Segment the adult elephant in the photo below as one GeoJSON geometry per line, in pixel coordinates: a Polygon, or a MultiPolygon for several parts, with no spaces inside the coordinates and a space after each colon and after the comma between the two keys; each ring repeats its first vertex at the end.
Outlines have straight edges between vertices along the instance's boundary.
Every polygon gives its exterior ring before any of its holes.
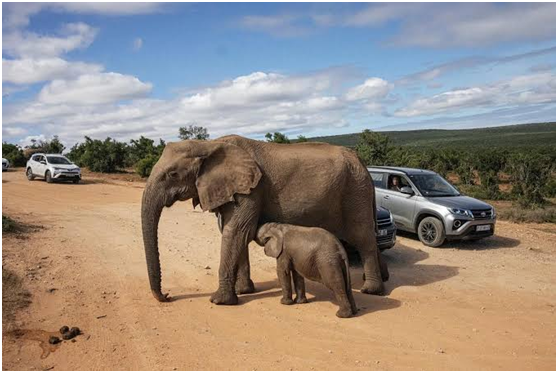
{"type": "Polygon", "coordinates": [[[324,228],[357,249],[364,263],[365,280],[361,292],[380,295],[384,289],[382,280],[387,281],[389,275],[377,248],[375,236],[375,197],[374,186],[366,168],[354,153],[346,148],[322,143],[277,144],[257,141],[233,135],[210,141],[189,140],[167,144],[160,159],[153,168],[144,191],[142,203],[142,230],[151,290],[155,298],[163,303],[170,298],[161,292],[161,272],[158,245],[158,225],[163,207],[170,207],[175,201],[193,199],[194,206],[201,205],[202,210],[216,212],[222,216],[223,224],[218,290],[210,297],[215,304],[236,304],[238,300],[236,293],[249,293],[255,291],[250,276],[248,244],[254,239],[258,226],[266,222],[276,222],[324,228]]]}

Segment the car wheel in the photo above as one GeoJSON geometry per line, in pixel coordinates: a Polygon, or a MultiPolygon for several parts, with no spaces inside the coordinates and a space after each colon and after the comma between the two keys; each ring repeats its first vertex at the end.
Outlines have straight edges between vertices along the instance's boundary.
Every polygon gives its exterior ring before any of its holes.
{"type": "Polygon", "coordinates": [[[426,217],[419,223],[418,230],[418,235],[420,240],[424,245],[432,247],[438,247],[444,243],[445,239],[445,233],[444,228],[442,222],[438,219],[434,217],[426,217]]]}
{"type": "Polygon", "coordinates": [[[72,181],[74,184],[78,184],[80,181],[80,179],[75,179],[72,181]]]}
{"type": "Polygon", "coordinates": [[[29,167],[26,172],[27,179],[30,181],[34,180],[34,176],[31,168],[29,167]]]}
{"type": "Polygon", "coordinates": [[[52,183],[53,181],[53,179],[52,179],[50,171],[46,171],[45,175],[45,179],[47,183],[52,183]]]}

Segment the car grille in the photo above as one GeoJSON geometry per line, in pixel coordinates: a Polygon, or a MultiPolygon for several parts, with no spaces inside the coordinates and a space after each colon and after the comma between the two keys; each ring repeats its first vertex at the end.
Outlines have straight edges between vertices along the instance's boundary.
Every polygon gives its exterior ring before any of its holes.
{"type": "Polygon", "coordinates": [[[378,227],[384,226],[388,225],[387,226],[391,225],[391,221],[390,218],[386,218],[388,219],[381,219],[377,220],[377,223],[378,227]]]}
{"type": "Polygon", "coordinates": [[[377,238],[377,243],[379,244],[388,243],[386,242],[391,242],[395,233],[395,231],[391,232],[387,232],[389,233],[385,236],[380,237],[379,235],[377,238]]]}
{"type": "Polygon", "coordinates": [[[471,210],[472,213],[475,220],[480,220],[491,219],[492,217],[492,210],[490,209],[482,209],[480,210],[471,210]]]}

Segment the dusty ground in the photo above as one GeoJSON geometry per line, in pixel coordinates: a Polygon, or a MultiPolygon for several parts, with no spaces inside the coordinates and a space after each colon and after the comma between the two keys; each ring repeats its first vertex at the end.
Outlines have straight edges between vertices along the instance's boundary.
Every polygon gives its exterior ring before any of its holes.
{"type": "MultiPolygon", "coordinates": [[[[180,203],[164,211],[160,227],[163,286],[177,300],[167,304],[157,303],[150,294],[141,237],[140,204],[143,183],[113,179],[107,184],[98,179],[80,184],[48,184],[40,180],[28,182],[20,169],[2,174],[3,213],[27,223],[43,225],[43,229],[20,238],[13,235],[3,235],[3,267],[11,269],[23,278],[25,287],[33,294],[31,306],[18,313],[18,326],[44,336],[64,325],[79,326],[84,332],[74,343],[66,342],[42,360],[38,340],[3,335],[3,369],[103,370],[152,369],[173,370],[225,369],[416,370],[448,369],[555,370],[556,241],[554,225],[521,225],[499,222],[496,236],[477,243],[457,243],[438,249],[424,247],[412,236],[399,237],[397,245],[385,254],[391,273],[387,296],[367,296],[355,291],[355,299],[361,310],[357,318],[336,319],[332,295],[319,284],[308,283],[310,304],[287,306],[280,305],[273,260],[264,256],[262,248],[251,246],[252,274],[259,293],[241,296],[239,306],[214,306],[207,299],[217,285],[220,239],[214,215],[192,210],[190,203],[180,203]]],[[[353,288],[360,289],[362,269],[352,268],[353,288]]]]}

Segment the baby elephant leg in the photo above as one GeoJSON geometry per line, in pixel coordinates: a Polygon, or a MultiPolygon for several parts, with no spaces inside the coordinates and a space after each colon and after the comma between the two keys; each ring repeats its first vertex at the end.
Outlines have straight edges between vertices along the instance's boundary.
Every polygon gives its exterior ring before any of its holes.
{"type": "Polygon", "coordinates": [[[290,270],[281,266],[278,260],[277,267],[277,273],[283,296],[280,302],[285,305],[291,305],[294,303],[292,299],[292,295],[291,276],[290,270]]]}
{"type": "Polygon", "coordinates": [[[339,269],[331,272],[328,277],[322,275],[322,280],[327,278],[326,282],[324,281],[324,285],[325,285],[332,290],[337,300],[339,305],[339,309],[336,314],[337,317],[343,318],[347,318],[352,317],[354,313],[353,310],[354,299],[352,302],[347,293],[347,288],[345,279],[342,271],[339,267],[339,269]]]}
{"type": "Polygon", "coordinates": [[[293,270],[292,273],[295,290],[296,295],[295,299],[295,303],[300,304],[304,303],[308,303],[308,301],[306,297],[305,288],[305,280],[303,276],[302,276],[297,272],[293,270]]]}

